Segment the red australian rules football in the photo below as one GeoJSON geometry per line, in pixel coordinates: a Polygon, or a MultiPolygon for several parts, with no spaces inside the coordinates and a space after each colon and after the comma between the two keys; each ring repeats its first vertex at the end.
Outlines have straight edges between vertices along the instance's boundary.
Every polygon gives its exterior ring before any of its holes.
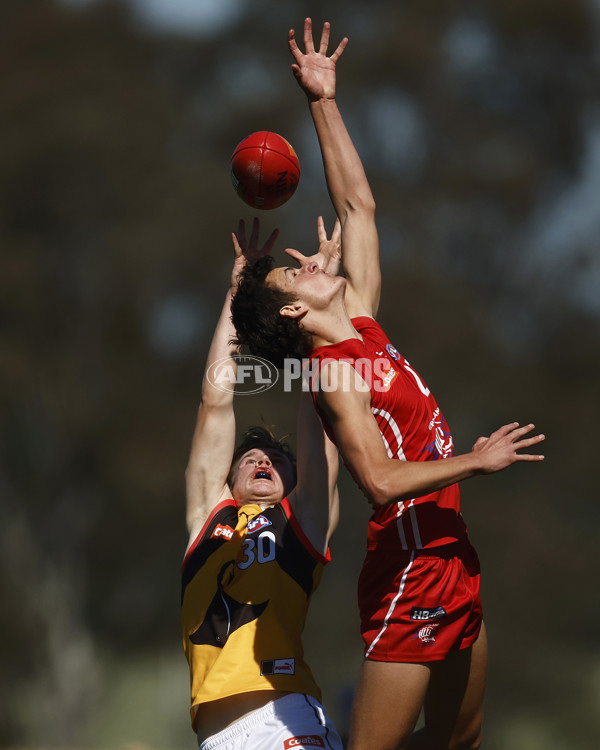
{"type": "Polygon", "coordinates": [[[231,175],[233,186],[237,193],[246,203],[254,208],[267,210],[276,208],[284,204],[295,192],[300,176],[300,167],[297,155],[290,143],[280,135],[267,131],[259,131],[250,135],[240,142],[234,151],[231,161],[231,175]]]}

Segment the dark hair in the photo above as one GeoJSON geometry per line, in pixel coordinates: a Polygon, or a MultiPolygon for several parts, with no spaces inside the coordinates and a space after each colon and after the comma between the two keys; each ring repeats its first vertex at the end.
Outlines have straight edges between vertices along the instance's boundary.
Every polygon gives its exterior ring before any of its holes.
{"type": "Polygon", "coordinates": [[[247,264],[241,274],[237,290],[233,298],[231,307],[232,319],[237,335],[234,343],[246,347],[252,355],[263,357],[279,368],[283,367],[286,357],[301,359],[309,354],[312,348],[312,336],[303,329],[297,319],[281,316],[280,308],[295,301],[294,295],[268,285],[265,279],[274,266],[274,259],[270,256],[265,256],[253,264],[247,264]]]}
{"type": "Polygon", "coordinates": [[[234,452],[227,480],[228,485],[232,488],[233,480],[236,473],[240,459],[247,452],[254,449],[270,450],[274,450],[285,456],[289,460],[292,470],[294,487],[297,480],[296,463],[296,459],[295,455],[287,443],[277,439],[268,427],[254,426],[248,429],[243,435],[234,452]]]}

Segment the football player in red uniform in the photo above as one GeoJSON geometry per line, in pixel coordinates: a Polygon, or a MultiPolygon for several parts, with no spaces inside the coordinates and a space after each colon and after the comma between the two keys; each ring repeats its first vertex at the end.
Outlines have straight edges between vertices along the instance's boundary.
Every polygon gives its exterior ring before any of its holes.
{"type": "Polygon", "coordinates": [[[360,159],[336,105],[336,65],[346,46],[347,38],[328,56],[330,25],[324,24],[319,47],[315,49],[310,18],[305,20],[303,53],[292,30],[288,36],[293,72],[306,97],[320,143],[329,193],[342,228],[342,262],[346,277],[329,274],[294,248],[286,251],[299,265],[275,267],[269,256],[246,268],[231,307],[239,342],[281,367],[287,358],[308,358],[315,404],[347,467],[375,509],[368,528],[367,552],[359,583],[359,602],[365,653],[353,709],[349,750],[387,750],[407,748],[422,707],[425,711],[425,729],[413,737],[411,748],[477,748],[480,744],[487,647],[479,594],[479,564],[461,515],[458,482],[476,475],[494,473],[518,462],[538,462],[544,456],[523,452],[539,444],[545,436],[532,434],[534,425],[507,424],[488,437],[479,438],[470,453],[455,456],[451,434],[442,412],[422,377],[391,343],[375,319],[379,303],[381,278],[374,200],[360,159]]]}

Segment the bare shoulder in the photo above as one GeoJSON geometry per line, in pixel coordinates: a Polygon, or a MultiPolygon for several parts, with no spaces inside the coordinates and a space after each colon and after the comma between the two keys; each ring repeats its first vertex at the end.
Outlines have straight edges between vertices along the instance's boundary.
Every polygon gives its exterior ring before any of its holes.
{"type": "Polygon", "coordinates": [[[342,359],[325,360],[319,374],[318,389],[316,400],[319,407],[326,412],[342,413],[353,404],[370,404],[370,387],[350,361],[342,359]]]}

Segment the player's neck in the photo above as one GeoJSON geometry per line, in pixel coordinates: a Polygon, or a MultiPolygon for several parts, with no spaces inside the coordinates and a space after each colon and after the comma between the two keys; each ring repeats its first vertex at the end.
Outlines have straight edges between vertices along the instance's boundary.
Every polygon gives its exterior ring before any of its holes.
{"type": "Polygon", "coordinates": [[[354,338],[363,339],[353,325],[344,305],[342,305],[329,308],[314,315],[310,322],[311,326],[310,331],[312,335],[314,347],[334,344],[343,341],[354,338]]]}
{"type": "Polygon", "coordinates": [[[241,508],[245,506],[254,506],[258,507],[262,511],[274,507],[278,505],[282,502],[282,499],[274,500],[268,500],[251,499],[243,501],[237,501],[238,507],[241,508]]]}

